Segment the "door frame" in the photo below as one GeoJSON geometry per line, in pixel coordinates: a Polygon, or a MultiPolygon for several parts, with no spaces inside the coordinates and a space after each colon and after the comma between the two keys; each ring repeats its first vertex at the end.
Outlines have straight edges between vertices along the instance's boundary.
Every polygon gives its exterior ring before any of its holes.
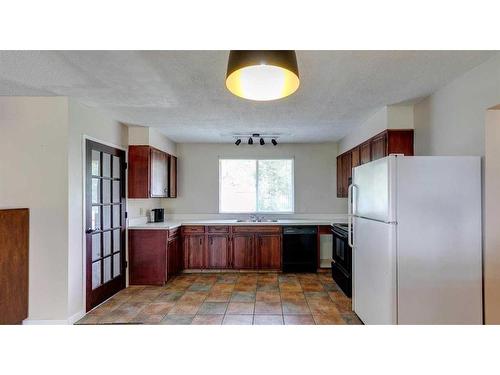
{"type": "MultiPolygon", "coordinates": [[[[118,149],[125,152],[125,162],[128,163],[128,149],[125,147],[84,134],[82,134],[81,145],[81,158],[82,162],[81,167],[82,179],[81,184],[82,182],[82,224],[81,228],[82,240],[82,275],[82,304],[83,310],[81,314],[83,317],[87,312],[87,294],[86,296],[87,288],[86,280],[87,264],[87,256],[86,223],[86,199],[87,195],[86,172],[87,165],[86,162],[86,148],[87,140],[102,144],[102,145],[118,149]]],[[[128,265],[128,243],[127,236],[125,233],[125,264],[128,265]]],[[[127,181],[127,173],[125,173],[125,210],[127,207],[128,186],[127,181]]],[[[125,266],[125,287],[128,287],[129,283],[128,266],[125,266]]]]}

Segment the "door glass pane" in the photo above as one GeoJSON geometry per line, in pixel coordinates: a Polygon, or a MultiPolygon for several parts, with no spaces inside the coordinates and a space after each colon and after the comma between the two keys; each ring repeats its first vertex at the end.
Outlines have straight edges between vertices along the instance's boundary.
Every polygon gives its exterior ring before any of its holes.
{"type": "Polygon", "coordinates": [[[111,155],[107,154],[108,153],[103,153],[103,176],[106,177],[111,177],[111,155]]]}
{"type": "Polygon", "coordinates": [[[104,206],[102,207],[103,211],[103,229],[109,229],[111,226],[111,206],[104,206]]]}
{"type": "Polygon", "coordinates": [[[94,289],[100,285],[102,283],[100,282],[101,276],[101,261],[96,261],[98,262],[92,263],[92,289],[94,289]]]}
{"type": "Polygon", "coordinates": [[[120,181],[113,181],[113,202],[120,202],[121,195],[120,192],[120,181]]]}
{"type": "Polygon", "coordinates": [[[95,234],[93,235],[92,236],[92,261],[96,260],[96,259],[100,258],[101,250],[101,244],[100,237],[101,239],[101,234],[95,234]]]}
{"type": "Polygon", "coordinates": [[[93,150],[92,151],[92,175],[100,176],[100,152],[93,150]]]}
{"type": "Polygon", "coordinates": [[[95,231],[96,230],[100,229],[100,207],[96,206],[92,207],[92,227],[95,231]]]}
{"type": "Polygon", "coordinates": [[[102,203],[110,203],[111,197],[111,181],[109,180],[102,180],[103,188],[103,199],[102,203]]]}
{"type": "Polygon", "coordinates": [[[110,254],[111,250],[111,232],[109,231],[105,232],[103,232],[103,256],[110,254]]]}
{"type": "Polygon", "coordinates": [[[112,155],[113,171],[113,178],[120,178],[120,161],[119,157],[113,156],[112,155]]]}
{"type": "Polygon", "coordinates": [[[104,278],[103,283],[105,283],[111,280],[111,257],[109,257],[104,259],[104,278]]]}
{"type": "Polygon", "coordinates": [[[92,181],[92,203],[100,203],[100,179],[93,178],[92,181]]]}
{"type": "Polygon", "coordinates": [[[120,216],[120,205],[113,205],[113,227],[118,227],[121,225],[120,216]]]}
{"type": "Polygon", "coordinates": [[[121,249],[121,230],[119,229],[113,231],[113,248],[114,252],[119,252],[121,249]]]}
{"type": "Polygon", "coordinates": [[[113,256],[113,278],[119,276],[120,274],[120,254],[118,253],[113,256]]]}

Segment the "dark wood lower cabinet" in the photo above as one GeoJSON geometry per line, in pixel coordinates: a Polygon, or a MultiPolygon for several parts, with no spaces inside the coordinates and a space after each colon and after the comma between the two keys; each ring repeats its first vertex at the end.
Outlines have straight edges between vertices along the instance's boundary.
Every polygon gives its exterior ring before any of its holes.
{"type": "Polygon", "coordinates": [[[129,230],[129,241],[130,285],[161,285],[183,270],[216,269],[244,269],[281,270],[282,244],[281,226],[240,226],[234,230],[229,226],[212,227],[194,226],[186,226],[172,231],[164,230],[129,230]]]}
{"type": "Polygon", "coordinates": [[[277,270],[281,269],[281,247],[281,235],[255,235],[256,247],[256,269],[262,269],[277,270]]]}
{"type": "Polygon", "coordinates": [[[165,283],[167,271],[166,269],[167,263],[167,256],[166,251],[168,236],[168,230],[129,230],[128,234],[129,244],[129,283],[132,285],[162,285],[165,283]]]}
{"type": "Polygon", "coordinates": [[[129,238],[129,283],[132,285],[162,285],[183,270],[183,254],[179,236],[176,231],[172,236],[168,230],[129,230],[128,234],[129,238]]]}
{"type": "Polygon", "coordinates": [[[184,267],[187,269],[200,269],[205,268],[205,235],[187,235],[183,237],[184,257],[184,267]]]}
{"type": "Polygon", "coordinates": [[[222,269],[229,268],[230,265],[229,260],[229,235],[209,235],[207,238],[207,263],[205,267],[215,269],[222,269]]]}
{"type": "Polygon", "coordinates": [[[254,234],[235,234],[232,239],[233,247],[232,265],[234,269],[253,269],[255,266],[254,238],[254,237],[254,234]]]}

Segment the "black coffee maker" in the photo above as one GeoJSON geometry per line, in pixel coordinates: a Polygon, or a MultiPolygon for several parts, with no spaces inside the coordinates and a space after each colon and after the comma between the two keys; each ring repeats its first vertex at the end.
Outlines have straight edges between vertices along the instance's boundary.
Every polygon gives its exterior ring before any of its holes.
{"type": "Polygon", "coordinates": [[[164,222],[164,209],[162,208],[158,208],[156,209],[152,209],[154,222],[164,222]]]}

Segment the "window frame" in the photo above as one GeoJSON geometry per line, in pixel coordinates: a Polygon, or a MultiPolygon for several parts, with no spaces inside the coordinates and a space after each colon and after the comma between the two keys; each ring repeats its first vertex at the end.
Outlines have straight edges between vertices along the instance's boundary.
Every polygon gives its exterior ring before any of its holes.
{"type": "Polygon", "coordinates": [[[295,214],[295,157],[264,157],[260,158],[250,157],[218,157],[218,212],[221,214],[287,214],[295,214]],[[250,160],[256,162],[256,179],[255,183],[256,197],[256,205],[258,201],[259,162],[260,161],[286,160],[292,162],[291,175],[291,193],[292,197],[291,204],[291,211],[257,211],[259,210],[251,211],[223,211],[221,205],[222,200],[221,197],[221,185],[222,181],[221,168],[221,162],[225,160],[250,160]]]}

